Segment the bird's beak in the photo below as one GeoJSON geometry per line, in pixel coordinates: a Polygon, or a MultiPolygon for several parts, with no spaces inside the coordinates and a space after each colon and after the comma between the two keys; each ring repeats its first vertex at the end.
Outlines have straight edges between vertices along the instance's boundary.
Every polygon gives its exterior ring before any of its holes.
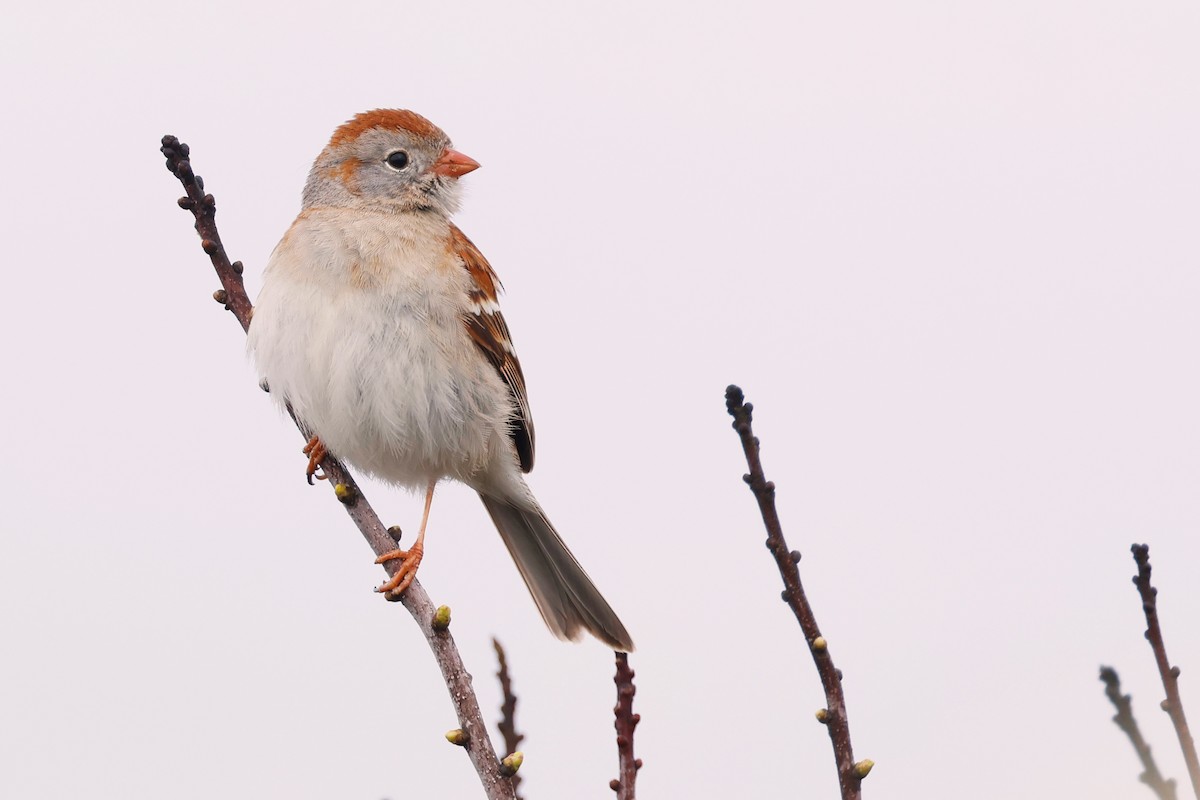
{"type": "Polygon", "coordinates": [[[454,178],[460,177],[480,167],[478,162],[466,155],[452,149],[447,148],[434,164],[431,171],[435,174],[454,178]]]}

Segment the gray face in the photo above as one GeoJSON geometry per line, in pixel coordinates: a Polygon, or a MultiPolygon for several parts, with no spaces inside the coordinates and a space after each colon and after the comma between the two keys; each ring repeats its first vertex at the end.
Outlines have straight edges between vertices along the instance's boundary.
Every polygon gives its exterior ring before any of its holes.
{"type": "Polygon", "coordinates": [[[390,211],[418,211],[452,213],[458,206],[459,189],[456,178],[434,174],[433,165],[451,144],[445,135],[432,137],[420,136],[404,130],[373,128],[354,139],[322,153],[313,166],[304,193],[304,207],[329,206],[349,206],[390,211]]]}

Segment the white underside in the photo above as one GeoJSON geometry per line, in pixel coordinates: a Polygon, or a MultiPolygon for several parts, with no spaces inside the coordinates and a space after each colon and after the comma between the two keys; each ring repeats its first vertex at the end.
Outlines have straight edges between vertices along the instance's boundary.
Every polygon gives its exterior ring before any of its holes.
{"type": "Polygon", "coordinates": [[[301,216],[271,255],[249,333],[248,349],[276,404],[289,405],[308,430],[321,438],[330,453],[361,470],[409,488],[422,489],[432,480],[450,477],[490,494],[515,498],[527,495],[508,432],[515,406],[508,389],[472,341],[461,319],[468,311],[469,275],[447,246],[449,231],[446,219],[432,214],[371,214],[316,208],[301,216]]]}

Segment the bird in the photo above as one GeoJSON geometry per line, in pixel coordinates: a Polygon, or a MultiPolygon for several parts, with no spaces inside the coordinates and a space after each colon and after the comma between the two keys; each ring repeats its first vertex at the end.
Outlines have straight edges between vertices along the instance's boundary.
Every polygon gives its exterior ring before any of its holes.
{"type": "Polygon", "coordinates": [[[274,403],[293,414],[310,438],[305,448],[309,483],[327,457],[335,458],[391,484],[424,493],[424,512],[414,544],[381,556],[377,562],[400,560],[399,569],[378,590],[397,597],[409,587],[422,560],[434,489],[443,480],[459,481],[477,491],[551,633],[564,640],[579,640],[585,631],[616,651],[633,651],[633,642],[624,625],[560,537],[523,477],[534,465],[535,438],[525,379],[498,301],[502,284],[484,255],[451,220],[461,201],[460,178],[481,165],[454,148],[446,134],[426,118],[407,109],[377,109],[360,113],[337,128],[312,165],[303,189],[301,211],[269,257],[248,334],[248,352],[274,403]]]}

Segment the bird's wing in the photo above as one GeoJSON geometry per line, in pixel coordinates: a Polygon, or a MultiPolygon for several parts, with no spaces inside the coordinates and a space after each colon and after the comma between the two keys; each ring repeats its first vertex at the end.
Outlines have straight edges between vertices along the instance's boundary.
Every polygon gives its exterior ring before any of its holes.
{"type": "Polygon", "coordinates": [[[469,297],[471,312],[464,317],[464,324],[476,345],[494,367],[513,395],[517,411],[510,434],[518,454],[522,470],[527,473],[532,469],[534,458],[534,432],[523,373],[512,345],[510,334],[498,305],[499,279],[482,253],[457,227],[452,225],[451,230],[454,249],[474,282],[469,297]]]}

